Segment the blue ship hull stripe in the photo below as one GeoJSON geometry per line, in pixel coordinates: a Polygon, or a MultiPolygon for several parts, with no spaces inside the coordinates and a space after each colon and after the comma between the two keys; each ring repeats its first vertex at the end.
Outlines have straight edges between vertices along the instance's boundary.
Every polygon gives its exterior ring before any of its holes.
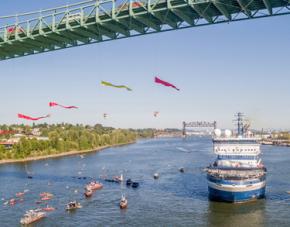
{"type": "Polygon", "coordinates": [[[230,192],[226,191],[218,190],[209,186],[208,188],[209,192],[209,199],[217,201],[230,202],[243,202],[256,199],[260,199],[265,197],[265,186],[261,188],[254,190],[242,192],[230,192]]]}

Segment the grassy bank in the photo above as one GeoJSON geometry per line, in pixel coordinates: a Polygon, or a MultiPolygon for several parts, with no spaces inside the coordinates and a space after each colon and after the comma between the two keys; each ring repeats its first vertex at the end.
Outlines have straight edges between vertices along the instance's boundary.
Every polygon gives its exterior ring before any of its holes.
{"type": "Polygon", "coordinates": [[[19,163],[26,162],[39,160],[56,158],[61,157],[75,155],[85,154],[87,153],[98,152],[105,149],[113,147],[116,147],[123,146],[135,143],[135,141],[131,141],[133,142],[121,143],[113,145],[109,145],[93,148],[95,149],[89,149],[77,151],[71,151],[54,154],[48,155],[37,156],[29,157],[21,159],[10,159],[0,160],[0,164],[19,163]]]}

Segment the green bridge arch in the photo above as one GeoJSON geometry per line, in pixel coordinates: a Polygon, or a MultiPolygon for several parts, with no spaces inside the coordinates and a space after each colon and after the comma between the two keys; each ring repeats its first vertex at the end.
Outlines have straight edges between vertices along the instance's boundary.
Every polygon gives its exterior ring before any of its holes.
{"type": "Polygon", "coordinates": [[[139,1],[127,0],[119,2],[112,0],[91,0],[78,3],[45,10],[0,17],[0,60],[3,60],[67,48],[101,42],[173,30],[237,21],[281,15],[285,15],[290,13],[290,0],[155,0],[139,1]]]}

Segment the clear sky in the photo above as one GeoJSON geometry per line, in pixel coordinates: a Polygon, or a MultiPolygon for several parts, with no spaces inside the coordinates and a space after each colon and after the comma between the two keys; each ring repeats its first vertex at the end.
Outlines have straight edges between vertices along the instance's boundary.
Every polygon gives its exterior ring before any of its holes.
{"type": "MultiPolygon", "coordinates": [[[[52,117],[46,122],[51,123],[65,122],[91,124],[99,123],[110,126],[126,128],[153,127],[159,128],[181,127],[181,121],[210,120],[217,120],[219,127],[232,127],[233,114],[238,111],[244,112],[252,121],[253,128],[290,128],[290,74],[289,70],[290,36],[290,16],[269,17],[270,18],[193,28],[125,39],[79,47],[0,62],[0,103],[0,123],[23,123],[15,115],[19,113],[35,116],[51,113],[52,117]],[[101,79],[117,84],[125,84],[132,88],[133,92],[100,86],[101,79]],[[50,109],[47,105],[49,101],[54,101],[67,105],[76,105],[81,108],[77,110],[50,109]],[[154,84],[153,80],[156,75],[165,80],[173,83],[182,90],[178,91],[154,84]],[[154,110],[161,112],[158,118],[153,117],[154,110]],[[110,115],[105,121],[101,115],[106,112],[110,115]]],[[[0,15],[5,15],[57,6],[78,1],[44,0],[3,0],[0,4],[0,15]]]]}

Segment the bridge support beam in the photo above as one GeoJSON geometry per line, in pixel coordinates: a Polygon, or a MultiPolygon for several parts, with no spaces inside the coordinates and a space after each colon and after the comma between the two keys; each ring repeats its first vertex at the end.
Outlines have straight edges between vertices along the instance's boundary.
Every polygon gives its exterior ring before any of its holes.
{"type": "Polygon", "coordinates": [[[187,23],[192,26],[194,25],[194,18],[191,17],[182,12],[182,10],[178,9],[171,9],[171,12],[177,16],[179,18],[187,23]]]}
{"type": "MultiPolygon", "coordinates": [[[[206,13],[206,9],[204,10],[196,3],[192,1],[194,0],[189,0],[189,4],[192,8],[200,17],[205,19],[207,22],[212,23],[213,23],[213,20],[211,16],[210,16],[206,13]]],[[[207,3],[210,4],[212,3],[207,3]]]]}
{"type": "Polygon", "coordinates": [[[272,8],[271,4],[269,0],[263,0],[263,2],[267,9],[270,15],[272,15],[273,14],[272,9],[272,8]]]}
{"type": "Polygon", "coordinates": [[[166,15],[164,16],[163,17],[160,13],[156,12],[153,13],[152,11],[151,15],[152,15],[162,23],[164,24],[168,24],[170,27],[174,29],[177,28],[177,23],[173,21],[168,18],[168,13],[169,15],[170,11],[167,11],[166,15]]]}
{"type": "Polygon", "coordinates": [[[248,0],[247,2],[244,2],[244,0],[237,0],[237,1],[239,5],[246,15],[250,18],[252,18],[252,14],[250,10],[247,8],[249,4],[248,0]]]}
{"type": "Polygon", "coordinates": [[[156,24],[150,20],[149,20],[144,17],[140,16],[134,16],[133,18],[139,22],[145,25],[146,27],[154,29],[155,31],[159,31],[161,30],[161,26],[157,24],[156,24]]]}
{"type": "Polygon", "coordinates": [[[221,13],[223,15],[229,20],[233,19],[232,18],[231,15],[228,11],[225,6],[218,1],[216,0],[214,0],[212,1],[214,5],[221,13]]]}
{"type": "Polygon", "coordinates": [[[144,25],[140,23],[135,20],[132,20],[132,18],[130,18],[129,21],[128,21],[124,19],[120,19],[118,22],[125,26],[127,29],[131,29],[141,34],[144,34],[145,32],[144,25]]]}

